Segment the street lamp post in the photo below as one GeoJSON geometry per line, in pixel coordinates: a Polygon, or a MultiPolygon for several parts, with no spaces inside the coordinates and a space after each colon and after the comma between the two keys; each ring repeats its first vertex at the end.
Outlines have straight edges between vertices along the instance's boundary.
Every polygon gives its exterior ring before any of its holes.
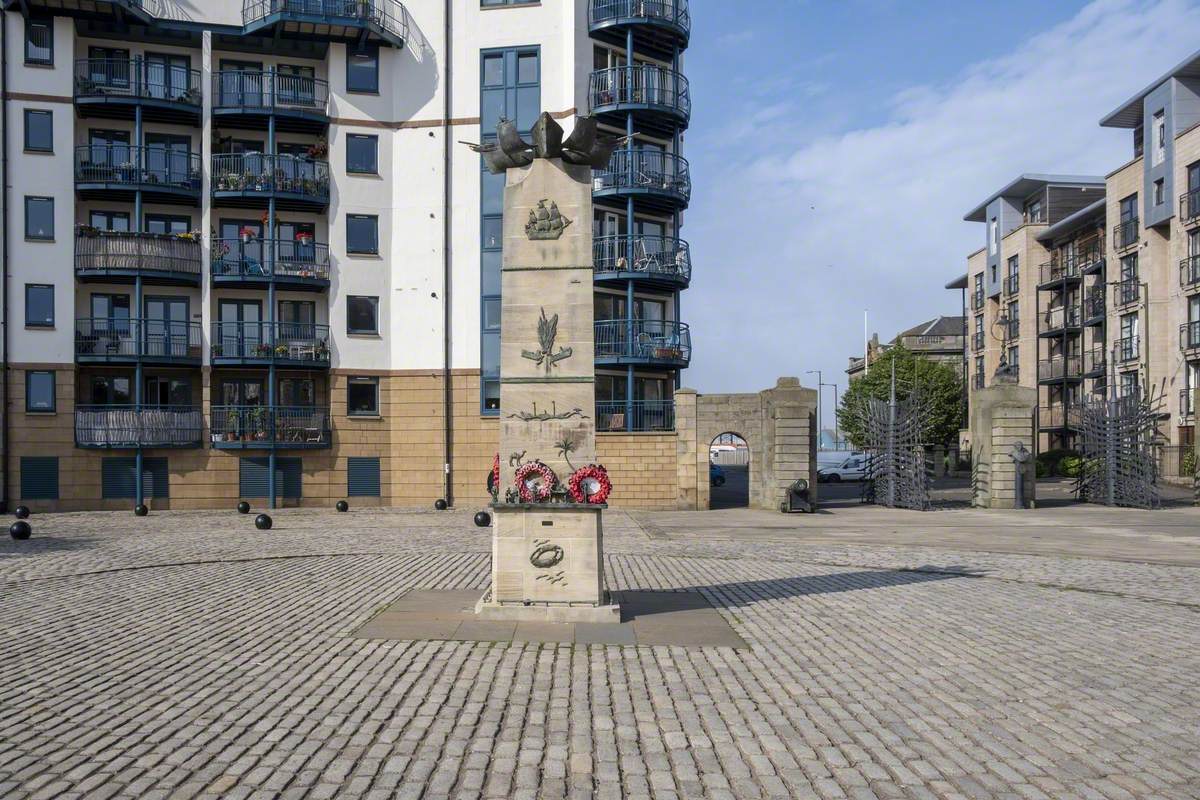
{"type": "Polygon", "coordinates": [[[817,413],[817,439],[816,444],[817,450],[821,450],[821,432],[823,421],[822,415],[821,388],[824,384],[822,382],[822,372],[819,370],[808,370],[805,374],[816,374],[818,378],[817,413]]]}
{"type": "Polygon", "coordinates": [[[824,387],[832,387],[834,391],[835,406],[834,411],[835,416],[834,419],[835,424],[833,448],[838,449],[840,440],[839,435],[839,428],[836,414],[838,406],[838,383],[824,383],[822,379],[822,372],[819,370],[809,370],[805,374],[817,374],[818,378],[818,449],[820,449],[820,443],[822,415],[822,391],[824,387]]]}

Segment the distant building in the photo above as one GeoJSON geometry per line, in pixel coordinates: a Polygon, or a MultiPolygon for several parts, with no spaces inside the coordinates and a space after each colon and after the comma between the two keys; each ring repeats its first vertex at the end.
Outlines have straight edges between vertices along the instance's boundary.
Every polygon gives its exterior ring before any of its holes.
{"type": "MultiPolygon", "coordinates": [[[[888,343],[881,343],[876,332],[868,343],[867,361],[872,363],[888,350],[898,344],[924,358],[951,366],[961,376],[963,372],[963,355],[965,343],[965,316],[940,316],[915,326],[899,334],[888,343]]],[[[866,363],[863,358],[851,357],[846,371],[850,382],[865,375],[866,363]]]]}

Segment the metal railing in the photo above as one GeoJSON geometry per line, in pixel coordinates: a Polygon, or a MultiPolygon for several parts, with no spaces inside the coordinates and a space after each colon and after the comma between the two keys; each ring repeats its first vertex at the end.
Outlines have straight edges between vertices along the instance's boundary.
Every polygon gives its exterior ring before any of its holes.
{"type": "Polygon", "coordinates": [[[322,446],[331,444],[330,413],[325,408],[298,406],[212,406],[210,416],[210,431],[213,444],[232,443],[305,447],[322,446]]]}
{"type": "Polygon", "coordinates": [[[1125,363],[1139,359],[1139,337],[1135,336],[1131,336],[1118,339],[1115,342],[1115,358],[1118,363],[1125,363]]]}
{"type": "Polygon", "coordinates": [[[185,406],[86,405],[75,407],[75,442],[78,447],[132,448],[137,447],[182,447],[199,445],[202,439],[203,421],[201,408],[185,406]]]}
{"type": "Polygon", "coordinates": [[[635,105],[661,108],[676,112],[685,118],[690,117],[691,103],[689,84],[686,77],[673,70],[655,65],[643,64],[630,66],[613,67],[594,71],[590,74],[588,95],[590,107],[594,110],[608,106],[635,105]]]}
{"type": "Polygon", "coordinates": [[[1074,423],[1075,412],[1073,407],[1058,404],[1050,406],[1038,407],[1038,419],[1039,427],[1046,428],[1064,428],[1071,427],[1074,423]]]}
{"type": "Polygon", "coordinates": [[[678,27],[686,34],[690,32],[691,20],[688,0],[590,0],[589,11],[589,25],[595,25],[612,21],[664,21],[678,27]]]}
{"type": "Polygon", "coordinates": [[[1180,282],[1181,288],[1193,288],[1200,284],[1200,255],[1193,255],[1183,258],[1180,262],[1180,282]]]}
{"type": "Polygon", "coordinates": [[[249,280],[279,278],[326,280],[330,277],[328,245],[307,240],[275,240],[218,238],[211,241],[210,264],[212,277],[235,277],[249,280]]]}
{"type": "Polygon", "coordinates": [[[74,97],[79,98],[120,98],[161,100],[193,106],[197,111],[202,103],[200,71],[173,64],[140,58],[126,59],[80,59],[75,62],[74,81],[74,97]]]}
{"type": "Polygon", "coordinates": [[[329,196],[329,166],[327,162],[314,160],[292,155],[270,155],[262,153],[242,153],[238,154],[213,154],[212,159],[212,189],[214,193],[225,192],[252,193],[283,193],[303,196],[318,201],[327,201],[329,196]]]}
{"type": "Polygon", "coordinates": [[[646,432],[674,430],[674,400],[637,400],[630,403],[623,401],[596,401],[596,428],[597,432],[614,431],[646,432]]]}
{"type": "Polygon", "coordinates": [[[182,276],[198,278],[201,272],[201,243],[195,238],[182,238],[176,235],[113,231],[77,232],[75,238],[75,270],[77,274],[102,275],[113,273],[174,273],[182,276]]]}
{"type": "Polygon", "coordinates": [[[1137,216],[1114,225],[1113,234],[1114,249],[1124,249],[1136,244],[1139,238],[1139,227],[1140,221],[1137,216]]]}
{"type": "Polygon", "coordinates": [[[212,76],[213,109],[272,110],[293,110],[326,113],[329,96],[327,82],[313,77],[278,72],[274,70],[256,71],[227,70],[218,72],[212,76]]]}
{"type": "Polygon", "coordinates": [[[1004,325],[1005,341],[1012,341],[1020,338],[1020,319],[1009,319],[1004,325]]]}
{"type": "Polygon", "coordinates": [[[327,325],[287,322],[213,322],[210,344],[212,359],[247,359],[298,362],[326,367],[330,362],[329,329],[327,325]]]}
{"type": "Polygon", "coordinates": [[[1180,195],[1179,202],[1179,217],[1185,222],[1197,220],[1200,216],[1200,189],[1195,189],[1180,195]]]}
{"type": "Polygon", "coordinates": [[[1006,296],[1012,296],[1018,294],[1020,286],[1019,273],[1014,273],[1004,278],[1004,291],[1006,296]]]}
{"type": "Polygon", "coordinates": [[[687,324],[670,321],[633,319],[635,320],[602,320],[594,322],[595,338],[595,354],[597,358],[624,358],[686,363],[690,361],[691,347],[690,330],[687,324]]]}
{"type": "Polygon", "coordinates": [[[971,346],[973,351],[978,351],[983,349],[984,345],[984,336],[983,332],[977,331],[972,334],[971,339],[971,346]]]}
{"type": "Polygon", "coordinates": [[[1083,374],[1090,375],[1104,374],[1107,368],[1107,353],[1103,346],[1102,346],[1083,352],[1083,374]]]}
{"type": "Polygon", "coordinates": [[[1073,306],[1060,306],[1048,309],[1042,315],[1042,332],[1051,332],[1080,326],[1080,307],[1072,305],[1073,306]]]}
{"type": "Polygon", "coordinates": [[[406,39],[408,32],[407,12],[399,0],[243,0],[243,25],[248,25],[275,14],[305,18],[306,23],[314,21],[327,24],[366,26],[373,25],[385,32],[401,39],[406,39]]]}
{"type": "Polygon", "coordinates": [[[1084,320],[1090,320],[1104,317],[1106,313],[1106,299],[1103,287],[1092,287],[1087,292],[1084,299],[1084,320]]]}
{"type": "Polygon", "coordinates": [[[1195,390],[1187,388],[1179,390],[1179,413],[1182,418],[1190,418],[1194,417],[1195,407],[1195,390]]]}
{"type": "Polygon", "coordinates": [[[1038,380],[1041,381],[1080,378],[1082,374],[1081,368],[1082,362],[1079,356],[1057,356],[1038,361],[1038,380]]]}
{"type": "Polygon", "coordinates": [[[143,146],[120,144],[95,144],[75,147],[75,179],[77,183],[101,183],[116,185],[150,187],[159,186],[166,188],[199,191],[201,187],[201,160],[198,154],[155,145],[143,146]]]}
{"type": "Polygon", "coordinates": [[[691,273],[690,247],[686,241],[671,237],[639,235],[610,235],[595,237],[593,244],[593,263],[595,273],[641,273],[651,278],[658,277],[689,281],[691,273]]]}
{"type": "Polygon", "coordinates": [[[1200,347],[1200,321],[1193,321],[1180,324],[1180,347],[1184,350],[1192,350],[1200,347]]]}
{"type": "Polygon", "coordinates": [[[197,360],[201,358],[201,327],[199,323],[181,321],[132,318],[83,318],[75,320],[75,356],[102,359],[154,358],[159,359],[197,360]]]}
{"type": "Polygon", "coordinates": [[[1140,302],[1141,297],[1141,283],[1140,278],[1135,277],[1118,281],[1113,284],[1114,307],[1120,307],[1129,305],[1140,302]]]}
{"type": "Polygon", "coordinates": [[[1080,265],[1078,259],[1067,259],[1063,260],[1055,260],[1041,264],[1039,268],[1039,285],[1043,285],[1069,279],[1080,277],[1080,265]]]}
{"type": "Polygon", "coordinates": [[[594,190],[642,190],[673,195],[685,203],[690,202],[691,188],[690,170],[687,160],[674,154],[650,149],[622,150],[614,152],[607,169],[593,171],[594,190]]]}
{"type": "Polygon", "coordinates": [[[974,292],[972,298],[972,310],[977,311],[983,308],[984,304],[984,295],[982,291],[974,292]]]}

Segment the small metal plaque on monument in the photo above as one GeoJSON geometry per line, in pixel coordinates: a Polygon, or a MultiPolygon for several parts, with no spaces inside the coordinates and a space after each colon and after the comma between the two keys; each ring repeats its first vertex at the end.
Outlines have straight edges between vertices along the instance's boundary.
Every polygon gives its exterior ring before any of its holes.
{"type": "Polygon", "coordinates": [[[595,424],[592,235],[592,169],[605,167],[618,140],[598,141],[595,120],[579,118],[569,138],[548,114],[541,115],[533,131],[533,143],[526,143],[510,121],[500,121],[496,144],[472,145],[494,174],[506,173],[504,197],[501,330],[500,453],[493,505],[492,587],[475,608],[481,618],[551,622],[620,622],[620,608],[610,601],[604,578],[602,514],[611,485],[603,468],[595,464],[595,424]]]}

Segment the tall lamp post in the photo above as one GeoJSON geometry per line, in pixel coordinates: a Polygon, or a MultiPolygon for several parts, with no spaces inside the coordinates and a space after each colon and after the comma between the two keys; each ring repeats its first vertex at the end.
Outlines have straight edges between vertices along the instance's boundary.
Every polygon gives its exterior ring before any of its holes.
{"type": "Polygon", "coordinates": [[[821,433],[823,421],[822,415],[821,388],[824,384],[822,382],[822,372],[819,370],[808,370],[805,374],[816,374],[818,378],[817,415],[818,419],[817,430],[817,449],[821,450],[821,433]]]}

